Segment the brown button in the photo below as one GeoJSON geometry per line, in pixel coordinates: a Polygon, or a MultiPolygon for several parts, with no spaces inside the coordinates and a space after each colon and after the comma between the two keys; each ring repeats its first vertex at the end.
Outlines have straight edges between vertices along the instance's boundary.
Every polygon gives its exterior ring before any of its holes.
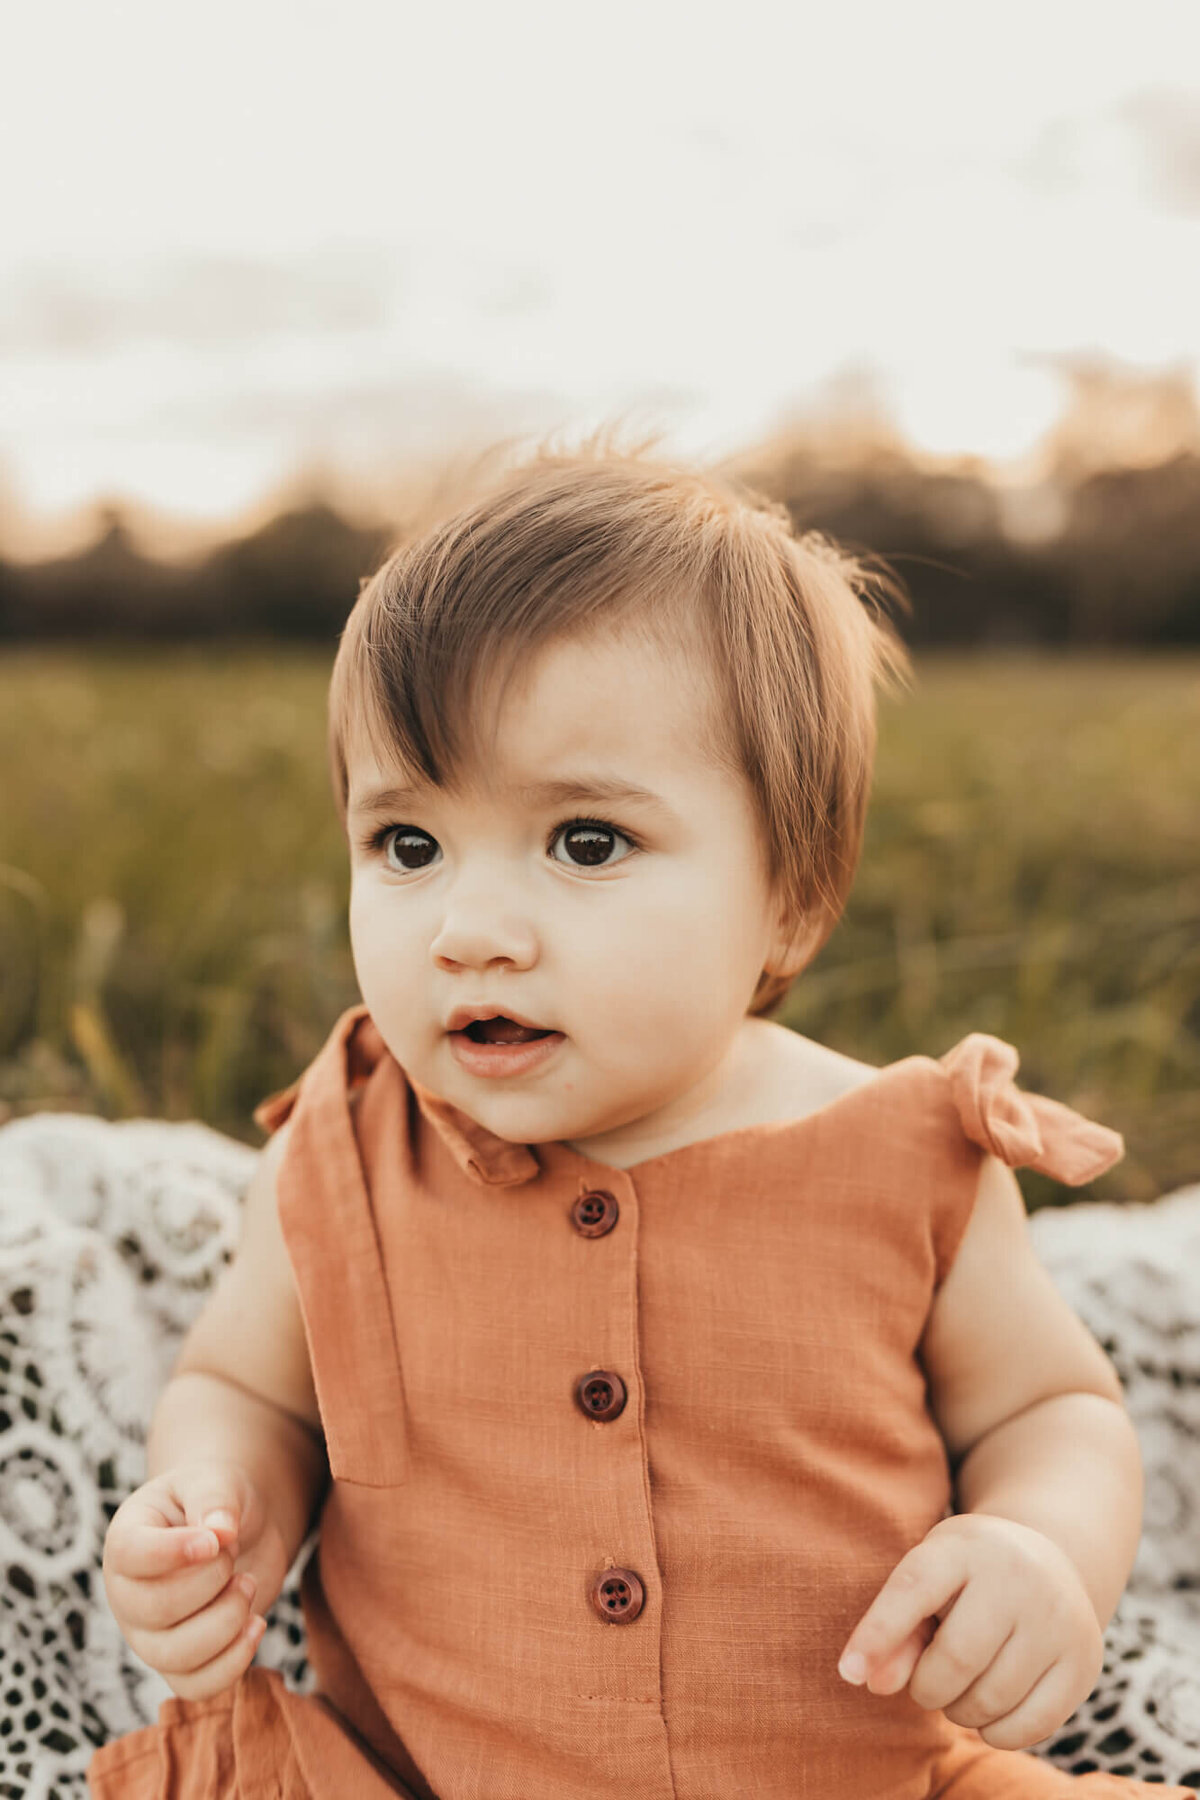
{"type": "Polygon", "coordinates": [[[577,1402],[585,1414],[596,1420],[604,1421],[616,1418],[624,1409],[627,1398],[627,1390],[620,1376],[614,1373],[600,1370],[591,1372],[578,1381],[575,1392],[577,1402]]]}
{"type": "Polygon", "coordinates": [[[586,1237],[598,1237],[612,1230],[619,1216],[618,1202],[612,1194],[604,1190],[594,1190],[583,1194],[576,1200],[571,1210],[571,1218],[575,1229],[586,1237]]]}
{"type": "Polygon", "coordinates": [[[644,1604],[644,1588],[637,1574],[626,1568],[610,1568],[597,1577],[592,1588],[592,1602],[600,1617],[611,1622],[629,1622],[638,1616],[644,1604]]]}

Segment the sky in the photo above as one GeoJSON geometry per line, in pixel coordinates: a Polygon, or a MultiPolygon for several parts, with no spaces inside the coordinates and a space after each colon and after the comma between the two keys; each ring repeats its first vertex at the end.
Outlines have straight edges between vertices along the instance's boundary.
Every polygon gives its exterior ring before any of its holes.
{"type": "Polygon", "coordinates": [[[618,415],[693,455],[720,455],[852,396],[883,407],[921,450],[1016,461],[1035,448],[1064,401],[1063,359],[1084,354],[1151,371],[1181,366],[1200,382],[1200,9],[1193,0],[1010,0],[1002,9],[931,0],[711,4],[613,0],[601,9],[540,0],[413,7],[384,0],[211,0],[200,10],[149,0],[42,0],[9,16],[0,86],[0,544],[21,548],[76,527],[98,500],[130,500],[197,530],[253,512],[296,481],[324,473],[364,504],[398,471],[435,460],[445,447],[519,431],[576,431],[618,415]]]}

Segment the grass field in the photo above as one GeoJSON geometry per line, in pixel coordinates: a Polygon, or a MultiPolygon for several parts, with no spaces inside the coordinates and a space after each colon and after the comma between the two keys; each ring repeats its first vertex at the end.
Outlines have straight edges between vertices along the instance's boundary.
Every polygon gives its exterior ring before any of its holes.
{"type": "MultiPolygon", "coordinates": [[[[51,1108],[203,1120],[250,1143],[260,1141],[249,1110],[264,1093],[289,1081],[318,1047],[337,1012],[357,998],[344,924],[345,856],[324,772],[323,707],[329,655],[274,647],[251,651],[6,651],[0,672],[0,1116],[51,1108]]],[[[884,708],[875,795],[862,865],[846,918],[781,1015],[800,1030],[872,1063],[945,1050],[969,1029],[996,1033],[1022,1051],[1021,1083],[1071,1103],[1125,1132],[1129,1156],[1091,1195],[1140,1201],[1200,1174],[1200,658],[1043,660],[991,654],[974,659],[923,658],[913,694],[884,708]]],[[[1022,1177],[1031,1205],[1072,1196],[1039,1176],[1022,1177]]]]}

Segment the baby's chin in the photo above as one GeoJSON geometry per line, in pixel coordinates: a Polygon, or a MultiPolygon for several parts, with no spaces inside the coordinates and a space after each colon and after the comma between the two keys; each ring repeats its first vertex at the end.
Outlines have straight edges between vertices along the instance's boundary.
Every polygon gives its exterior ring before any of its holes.
{"type": "Polygon", "coordinates": [[[632,1123],[644,1115],[645,1107],[633,1100],[598,1107],[594,1094],[588,1095],[584,1078],[567,1076],[571,1086],[564,1091],[564,1082],[538,1084],[536,1078],[501,1083],[482,1079],[472,1080],[457,1069],[439,1082],[421,1084],[461,1111],[479,1125],[504,1141],[531,1146],[558,1142],[578,1146],[632,1123]]]}
{"type": "Polygon", "coordinates": [[[479,1125],[505,1141],[528,1146],[588,1139],[612,1128],[612,1122],[598,1115],[595,1109],[575,1106],[558,1098],[512,1091],[508,1093],[464,1091],[456,1085],[456,1092],[441,1095],[479,1125]]]}

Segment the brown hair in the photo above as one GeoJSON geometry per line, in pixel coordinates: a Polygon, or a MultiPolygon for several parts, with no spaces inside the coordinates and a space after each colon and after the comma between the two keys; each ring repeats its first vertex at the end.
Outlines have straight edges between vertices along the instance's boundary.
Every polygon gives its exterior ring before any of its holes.
{"type": "MultiPolygon", "coordinates": [[[[342,635],[329,690],[329,745],[335,796],[345,822],[350,741],[358,740],[441,786],[461,766],[469,701],[480,678],[505,680],[543,644],[588,630],[634,623],[700,645],[715,687],[727,739],[713,754],[745,774],[757,803],[770,879],[795,918],[804,962],[817,953],[842,912],[858,862],[875,745],[875,686],[899,684],[908,674],[908,659],[884,603],[906,604],[900,585],[882,565],[849,556],[816,532],[795,536],[786,510],[713,471],[698,471],[595,441],[576,451],[543,450],[492,480],[484,492],[391,553],[362,588],[342,635]]],[[[762,975],[749,1010],[764,1013],[781,1000],[797,970],[762,975]]]]}

